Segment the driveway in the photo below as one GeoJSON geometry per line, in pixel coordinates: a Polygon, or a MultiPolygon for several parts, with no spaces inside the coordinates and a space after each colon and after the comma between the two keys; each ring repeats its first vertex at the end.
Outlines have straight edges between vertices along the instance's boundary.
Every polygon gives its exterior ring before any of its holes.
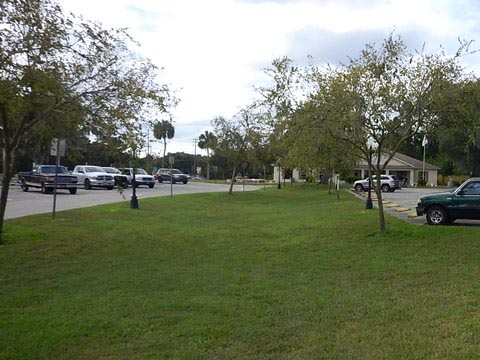
{"type": "MultiPolygon", "coordinates": [[[[390,213],[390,214],[410,223],[421,225],[427,224],[425,216],[417,217],[415,209],[418,200],[421,196],[438,192],[445,192],[453,190],[453,188],[448,188],[444,187],[442,188],[403,188],[392,193],[382,193],[384,204],[385,212],[390,213]]],[[[480,220],[465,220],[461,219],[455,221],[453,225],[469,225],[480,226],[480,220]]],[[[366,192],[363,192],[355,195],[365,200],[366,196],[366,192]]],[[[376,208],[376,203],[374,200],[373,204],[376,208]]]]}
{"type": "MultiPolygon", "coordinates": [[[[12,186],[9,193],[5,218],[15,218],[35,214],[48,213],[52,211],[53,203],[53,194],[42,194],[39,189],[30,188],[29,192],[23,192],[19,186],[12,186]]],[[[99,189],[85,190],[79,188],[76,195],[70,195],[66,190],[58,190],[57,197],[56,210],[59,211],[117,202],[129,201],[132,194],[132,188],[130,187],[124,191],[123,196],[116,190],[107,190],[99,189]]],[[[227,192],[230,185],[195,182],[190,182],[187,184],[177,184],[173,185],[173,195],[213,192],[227,192]]],[[[154,188],[141,187],[136,189],[137,197],[140,202],[140,208],[142,198],[165,196],[170,196],[171,189],[170,184],[165,183],[161,184],[156,183],[154,188]]],[[[263,189],[263,185],[234,185],[234,191],[250,191],[259,189],[263,189]]]]}

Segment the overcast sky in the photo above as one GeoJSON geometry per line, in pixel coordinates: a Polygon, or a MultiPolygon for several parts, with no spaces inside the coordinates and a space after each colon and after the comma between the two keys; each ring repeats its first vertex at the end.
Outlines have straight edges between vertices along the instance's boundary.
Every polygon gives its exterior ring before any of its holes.
{"type": "MultiPolygon", "coordinates": [[[[426,44],[427,49],[438,50],[441,45],[452,52],[458,47],[458,38],[480,42],[480,1],[476,0],[414,0],[383,1],[369,0],[324,0],[298,1],[280,0],[274,1],[252,0],[59,0],[65,10],[102,23],[107,27],[128,28],[130,33],[142,46],[137,50],[163,70],[159,80],[177,90],[181,102],[173,112],[176,134],[167,147],[168,152],[184,151],[194,153],[193,139],[206,130],[211,130],[210,121],[217,116],[230,117],[256,97],[252,87],[266,82],[263,70],[274,58],[287,55],[302,65],[310,54],[317,63],[335,63],[348,61],[348,57],[356,57],[367,42],[380,43],[393,30],[402,37],[412,50],[426,44]]],[[[480,53],[464,59],[464,64],[477,73],[480,68],[480,53]]],[[[161,146],[156,144],[154,151],[159,153],[161,146]]],[[[472,48],[480,48],[480,44],[475,42],[472,48]]]]}

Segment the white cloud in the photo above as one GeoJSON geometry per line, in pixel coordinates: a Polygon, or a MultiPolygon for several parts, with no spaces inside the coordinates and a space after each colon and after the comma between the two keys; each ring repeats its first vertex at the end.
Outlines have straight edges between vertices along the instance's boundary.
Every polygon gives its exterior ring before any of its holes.
{"type": "MultiPolygon", "coordinates": [[[[231,116],[250,101],[254,95],[252,86],[259,81],[266,81],[259,64],[269,64],[274,57],[292,54],[297,57],[313,54],[327,53],[331,56],[357,56],[358,47],[378,37],[382,38],[395,28],[399,35],[406,34],[414,42],[426,42],[436,49],[440,43],[453,50],[457,37],[473,39],[477,36],[476,27],[479,11],[475,1],[419,0],[365,1],[294,1],[174,0],[96,0],[60,0],[65,9],[112,27],[127,27],[134,38],[142,44],[140,52],[151,59],[157,66],[165,68],[161,75],[161,80],[180,90],[178,94],[182,102],[173,113],[178,136],[169,144],[168,150],[193,152],[192,139],[208,128],[208,121],[219,115],[231,116]],[[342,39],[341,46],[328,39],[319,40],[314,36],[303,36],[307,28],[319,36],[331,35],[332,39],[342,39]],[[349,38],[362,44],[349,47],[349,38]]],[[[469,58],[469,65],[474,66],[478,59],[469,58]]]]}

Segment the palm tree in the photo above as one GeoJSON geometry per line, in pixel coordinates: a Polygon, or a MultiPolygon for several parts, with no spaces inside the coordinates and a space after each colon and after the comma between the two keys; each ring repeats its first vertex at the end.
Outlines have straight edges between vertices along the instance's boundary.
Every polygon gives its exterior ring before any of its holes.
{"type": "Polygon", "coordinates": [[[175,129],[172,123],[172,121],[162,120],[163,121],[156,122],[154,125],[153,130],[153,134],[156,139],[163,141],[164,148],[163,153],[163,167],[166,167],[165,164],[166,148],[167,142],[167,138],[168,140],[173,138],[175,133],[175,129]]]}
{"type": "Polygon", "coordinates": [[[198,147],[202,149],[206,149],[207,151],[207,179],[210,179],[209,169],[210,155],[210,149],[211,149],[216,146],[217,140],[217,139],[215,135],[207,130],[202,134],[199,136],[198,147]]]}

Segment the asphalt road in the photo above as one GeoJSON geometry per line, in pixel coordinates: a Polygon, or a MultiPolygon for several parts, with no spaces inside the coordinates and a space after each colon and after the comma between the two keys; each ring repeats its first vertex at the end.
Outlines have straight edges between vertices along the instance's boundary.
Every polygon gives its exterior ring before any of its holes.
{"type": "MultiPolygon", "coordinates": [[[[52,212],[53,202],[53,194],[41,194],[40,189],[30,188],[28,192],[23,192],[19,186],[12,186],[9,193],[5,218],[15,218],[30,215],[52,212]]],[[[68,191],[62,190],[58,190],[56,209],[58,211],[124,201],[129,201],[132,193],[132,188],[129,188],[124,191],[123,196],[116,190],[93,189],[91,190],[78,189],[77,195],[70,195],[68,191]]],[[[227,192],[230,185],[222,184],[191,182],[187,184],[173,184],[173,195],[213,192],[227,192]]],[[[137,197],[141,203],[141,199],[145,198],[163,196],[170,196],[170,184],[164,183],[160,184],[156,183],[154,188],[142,187],[136,189],[137,197]]],[[[264,185],[234,185],[234,191],[248,191],[262,189],[264,185]]]]}

